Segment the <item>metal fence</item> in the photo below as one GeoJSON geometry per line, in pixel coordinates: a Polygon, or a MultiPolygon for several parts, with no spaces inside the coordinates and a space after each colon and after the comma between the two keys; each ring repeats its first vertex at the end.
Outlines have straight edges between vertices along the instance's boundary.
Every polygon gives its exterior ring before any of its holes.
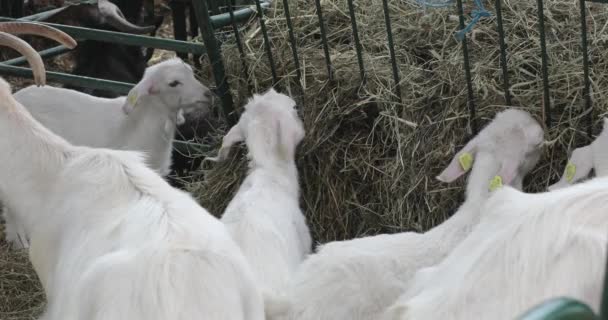
{"type": "MultiPolygon", "coordinates": [[[[578,5],[580,9],[580,26],[582,57],[582,67],[584,74],[584,85],[582,94],[584,101],[581,107],[581,113],[585,113],[587,134],[591,136],[594,117],[592,101],[590,91],[589,64],[586,18],[586,2],[608,3],[608,0],[579,0],[578,5]]],[[[540,40],[539,54],[542,62],[541,69],[541,75],[543,87],[543,118],[546,126],[551,127],[552,123],[551,114],[550,85],[549,81],[543,0],[537,0],[540,40]]],[[[508,50],[506,41],[501,6],[502,0],[495,0],[496,29],[499,35],[500,57],[500,66],[502,73],[504,96],[505,105],[512,105],[512,95],[510,91],[507,57],[508,50]]],[[[478,130],[475,97],[472,81],[472,73],[466,34],[461,38],[463,55],[463,70],[465,77],[467,90],[467,101],[471,131],[476,134],[478,130]]],[[[394,83],[393,88],[395,100],[401,103],[400,76],[395,51],[388,0],[382,0],[384,16],[386,27],[386,37],[394,83]]],[[[361,44],[359,38],[357,21],[355,15],[354,4],[355,0],[347,0],[349,14],[352,26],[352,31],[360,74],[361,85],[365,86],[367,76],[364,63],[361,44]]],[[[323,15],[323,10],[320,0],[314,0],[319,23],[319,28],[321,36],[320,41],[323,48],[328,77],[331,82],[335,70],[330,57],[326,26],[323,15]]],[[[289,0],[282,0],[284,12],[289,34],[291,49],[295,66],[295,73],[299,83],[301,79],[300,62],[289,5],[289,0]]],[[[276,88],[279,78],[277,74],[269,39],[260,5],[261,0],[254,0],[258,9],[258,19],[265,45],[265,53],[271,68],[273,84],[276,88]]],[[[456,0],[456,7],[459,19],[460,30],[465,29],[465,18],[462,0],[456,0]]],[[[222,68],[221,56],[215,54],[216,50],[209,50],[211,62],[216,67],[213,72],[220,72],[222,68]]],[[[213,28],[204,29],[206,43],[213,44],[213,28]]],[[[238,46],[242,44],[235,26],[234,33],[238,46]]],[[[207,8],[204,1],[196,1],[204,12],[207,8]]],[[[232,104],[224,104],[227,111],[232,111],[232,104]]],[[[216,79],[223,78],[221,74],[215,73],[216,79]]],[[[229,11],[232,12],[232,7],[228,5],[229,11]]]]}

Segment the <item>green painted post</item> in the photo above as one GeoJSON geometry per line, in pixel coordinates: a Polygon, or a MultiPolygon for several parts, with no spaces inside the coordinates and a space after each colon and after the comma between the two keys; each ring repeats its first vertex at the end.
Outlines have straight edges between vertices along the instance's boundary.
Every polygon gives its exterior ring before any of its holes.
{"type": "Polygon", "coordinates": [[[222,58],[219,44],[215,37],[213,27],[210,20],[207,4],[205,0],[193,1],[192,3],[196,13],[197,19],[205,47],[206,47],[219,95],[223,105],[224,113],[230,126],[237,123],[238,120],[234,111],[234,105],[232,97],[226,77],[225,69],[222,58]]]}

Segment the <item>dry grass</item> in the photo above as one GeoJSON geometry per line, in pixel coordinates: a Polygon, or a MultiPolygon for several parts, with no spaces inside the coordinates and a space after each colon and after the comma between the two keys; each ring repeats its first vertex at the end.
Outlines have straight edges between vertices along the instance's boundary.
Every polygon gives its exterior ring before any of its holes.
{"type": "MultiPolygon", "coordinates": [[[[298,163],[303,194],[302,203],[315,238],[320,242],[357,237],[363,235],[406,230],[425,230],[446,218],[462,199],[462,181],[448,186],[437,182],[434,177],[449,161],[454,153],[470,136],[461,44],[453,38],[458,23],[448,17],[456,10],[428,10],[425,15],[413,1],[389,0],[401,83],[402,104],[395,101],[381,0],[356,1],[356,13],[364,55],[368,83],[361,85],[346,0],[322,0],[334,70],[334,81],[328,81],[315,9],[311,1],[289,0],[295,28],[303,76],[303,95],[299,94],[281,1],[275,1],[266,21],[282,89],[297,97],[308,134],[299,150],[298,163]]],[[[545,9],[553,124],[546,133],[547,140],[551,141],[539,166],[527,180],[527,190],[536,191],[544,188],[561,173],[569,149],[587,142],[582,93],[583,81],[579,10],[573,1],[547,0],[545,9]]],[[[508,63],[514,103],[543,121],[538,23],[535,2],[527,0],[503,0],[503,13],[509,51],[508,63]]],[[[494,18],[482,20],[475,28],[475,39],[468,41],[479,125],[483,125],[504,107],[496,22],[494,18]]],[[[242,29],[248,68],[244,73],[230,28],[221,36],[225,61],[236,103],[242,106],[249,95],[246,84],[250,82],[256,92],[265,91],[272,82],[261,34],[255,20],[242,29]]],[[[8,307],[0,305],[0,319],[28,319],[40,309],[41,295],[37,286],[22,254],[9,252],[0,244],[0,270],[22,270],[0,276],[0,304],[10,300],[8,307]],[[23,286],[9,280],[13,275],[23,286]]],[[[226,164],[215,165],[206,164],[189,188],[205,207],[215,214],[221,213],[245,176],[246,164],[242,147],[226,164]]],[[[608,99],[601,99],[608,91],[608,6],[589,3],[588,20],[592,84],[595,116],[593,127],[595,134],[602,128],[599,119],[608,109],[608,99]]],[[[211,138],[217,150],[223,132],[216,132],[211,138]]],[[[208,79],[211,71],[205,68],[201,77],[208,79]]],[[[493,12],[493,5],[486,1],[486,8],[493,12]]],[[[472,1],[467,1],[465,11],[469,12],[472,1]]]]}
{"type": "MultiPolygon", "coordinates": [[[[308,1],[291,0],[290,4],[303,74],[304,94],[301,98],[301,113],[308,131],[298,158],[303,194],[303,204],[315,238],[321,242],[383,232],[426,229],[443,220],[462,199],[462,182],[448,186],[437,182],[434,177],[449,161],[456,150],[470,138],[462,48],[452,35],[458,29],[457,20],[449,18],[456,10],[428,10],[425,15],[413,1],[389,1],[401,82],[402,103],[394,103],[393,83],[381,0],[357,1],[356,13],[367,74],[367,84],[360,89],[360,77],[346,0],[322,0],[335,79],[328,81],[315,7],[308,1]]],[[[567,151],[575,145],[588,142],[584,132],[582,92],[583,82],[579,10],[571,1],[552,0],[545,3],[553,123],[545,138],[554,142],[547,150],[541,164],[528,180],[528,190],[535,191],[545,187],[561,173],[567,151]]],[[[520,0],[506,0],[503,4],[503,15],[509,49],[508,64],[514,104],[543,120],[540,45],[535,2],[520,0]]],[[[475,39],[468,42],[469,46],[479,126],[483,125],[498,111],[504,108],[496,20],[484,19],[475,27],[475,39]]],[[[248,71],[245,79],[233,37],[224,37],[224,55],[232,87],[240,103],[248,96],[246,82],[250,81],[257,92],[266,90],[271,82],[271,75],[258,24],[254,20],[243,33],[248,71]]],[[[206,167],[201,173],[205,177],[190,186],[205,207],[217,214],[222,212],[241,182],[245,172],[245,160],[241,151],[226,164],[206,167]]],[[[592,84],[596,120],[593,127],[596,134],[601,128],[597,118],[607,110],[608,100],[598,99],[606,94],[608,82],[606,46],[608,7],[590,3],[588,21],[592,84]]],[[[281,86],[294,94],[299,93],[281,0],[276,2],[266,22],[281,86]]],[[[486,8],[493,12],[493,6],[486,2],[486,8]]]]}

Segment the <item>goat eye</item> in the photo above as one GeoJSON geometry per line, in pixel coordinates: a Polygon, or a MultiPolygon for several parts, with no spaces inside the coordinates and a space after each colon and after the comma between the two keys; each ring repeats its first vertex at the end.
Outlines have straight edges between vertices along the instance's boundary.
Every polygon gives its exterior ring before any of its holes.
{"type": "Polygon", "coordinates": [[[175,87],[181,84],[181,82],[176,80],[174,81],[173,81],[170,83],[169,84],[170,87],[175,87]]]}

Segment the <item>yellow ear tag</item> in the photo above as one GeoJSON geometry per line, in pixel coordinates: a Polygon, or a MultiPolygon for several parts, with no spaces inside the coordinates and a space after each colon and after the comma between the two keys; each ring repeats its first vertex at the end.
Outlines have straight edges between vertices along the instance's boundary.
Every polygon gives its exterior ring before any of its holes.
{"type": "Polygon", "coordinates": [[[502,187],[502,180],[501,176],[495,176],[493,177],[495,178],[491,179],[489,189],[490,191],[494,191],[499,188],[502,187]]]}
{"type": "Polygon", "coordinates": [[[470,153],[466,152],[463,153],[463,154],[459,156],[459,162],[462,168],[465,172],[469,170],[472,166],[473,161],[473,157],[470,153]]]}
{"type": "Polygon", "coordinates": [[[566,179],[568,182],[572,182],[573,179],[576,172],[576,167],[572,162],[568,162],[568,163],[565,170],[565,175],[566,179]]]}
{"type": "Polygon", "coordinates": [[[138,99],[138,93],[134,90],[130,92],[127,98],[127,102],[133,106],[134,108],[136,104],[138,99]]]}

